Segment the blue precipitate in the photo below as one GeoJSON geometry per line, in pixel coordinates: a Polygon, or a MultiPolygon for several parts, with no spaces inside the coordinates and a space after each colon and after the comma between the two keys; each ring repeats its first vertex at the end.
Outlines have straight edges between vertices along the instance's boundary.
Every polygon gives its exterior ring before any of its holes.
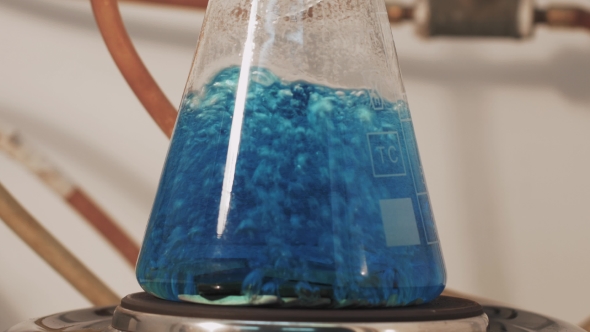
{"type": "Polygon", "coordinates": [[[409,111],[404,101],[392,102],[382,99],[376,91],[336,89],[300,81],[287,83],[261,67],[251,70],[241,130],[229,211],[220,234],[218,226],[221,198],[240,69],[232,66],[220,72],[200,90],[188,93],[184,99],[146,234],[137,268],[138,281],[146,291],[164,299],[178,301],[183,295],[202,296],[211,299],[227,296],[242,296],[248,300],[264,295],[277,296],[279,305],[288,303],[305,306],[319,303],[318,298],[332,307],[361,306],[400,306],[431,301],[443,291],[445,280],[444,267],[418,153],[409,111]]]}

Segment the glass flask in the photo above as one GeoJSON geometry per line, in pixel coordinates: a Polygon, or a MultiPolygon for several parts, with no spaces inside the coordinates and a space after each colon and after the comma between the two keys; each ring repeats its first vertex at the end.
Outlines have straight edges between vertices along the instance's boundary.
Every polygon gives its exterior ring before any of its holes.
{"type": "Polygon", "coordinates": [[[413,305],[431,301],[441,293],[445,284],[444,265],[390,28],[384,0],[211,0],[208,8],[137,267],[137,279],[144,290],[163,299],[220,305],[256,305],[342,308],[413,305]]]}

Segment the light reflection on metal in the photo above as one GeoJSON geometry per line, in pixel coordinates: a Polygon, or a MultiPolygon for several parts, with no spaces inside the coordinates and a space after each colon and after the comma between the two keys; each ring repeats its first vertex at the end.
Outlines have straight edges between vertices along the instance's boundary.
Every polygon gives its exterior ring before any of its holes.
{"type": "Polygon", "coordinates": [[[202,323],[196,324],[200,327],[204,329],[209,332],[213,332],[216,331],[216,330],[224,327],[224,325],[214,322],[206,322],[202,323]]]}

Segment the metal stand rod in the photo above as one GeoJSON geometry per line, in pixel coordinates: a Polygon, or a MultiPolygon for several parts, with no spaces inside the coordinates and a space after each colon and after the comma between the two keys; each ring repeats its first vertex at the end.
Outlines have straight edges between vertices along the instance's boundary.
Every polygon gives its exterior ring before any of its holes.
{"type": "Polygon", "coordinates": [[[101,306],[112,305],[118,303],[120,298],[89,270],[41,225],[26,211],[4,187],[0,183],[0,218],[31,248],[44,260],[95,306],[101,306]]]}

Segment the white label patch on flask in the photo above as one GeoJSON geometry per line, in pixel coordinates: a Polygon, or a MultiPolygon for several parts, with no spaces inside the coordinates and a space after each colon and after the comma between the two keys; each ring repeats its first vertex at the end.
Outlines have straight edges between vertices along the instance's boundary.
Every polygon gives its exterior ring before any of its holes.
{"type": "Polygon", "coordinates": [[[415,216],[413,204],[411,198],[404,198],[400,199],[394,199],[380,200],[380,206],[386,241],[388,247],[400,246],[421,245],[419,234],[416,216],[415,216]]]}

